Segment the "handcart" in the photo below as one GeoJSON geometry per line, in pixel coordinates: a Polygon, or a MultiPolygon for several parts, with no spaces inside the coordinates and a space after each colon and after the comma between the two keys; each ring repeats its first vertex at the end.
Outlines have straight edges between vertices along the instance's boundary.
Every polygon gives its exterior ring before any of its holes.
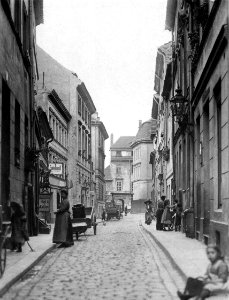
{"type": "Polygon", "coordinates": [[[97,225],[96,220],[94,209],[94,207],[86,207],[85,209],[84,205],[80,204],[79,204],[72,206],[73,215],[72,222],[73,234],[77,235],[76,236],[77,241],[78,239],[80,234],[84,234],[85,235],[86,230],[89,228],[93,228],[94,235],[96,235],[96,229],[97,225]]]}

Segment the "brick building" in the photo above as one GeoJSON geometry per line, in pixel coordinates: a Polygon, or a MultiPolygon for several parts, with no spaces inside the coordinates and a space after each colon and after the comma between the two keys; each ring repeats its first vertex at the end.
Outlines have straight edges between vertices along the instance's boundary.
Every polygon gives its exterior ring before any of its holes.
{"type": "Polygon", "coordinates": [[[138,132],[136,136],[132,141],[131,146],[133,153],[132,181],[133,191],[133,200],[131,205],[131,209],[132,213],[141,213],[145,212],[145,206],[144,201],[152,199],[152,168],[149,162],[150,158],[150,155],[153,150],[153,142],[151,138],[152,135],[155,135],[157,122],[156,120],[151,119],[143,123],[140,120],[139,124],[139,128],[138,132]]]}
{"type": "MultiPolygon", "coordinates": [[[[3,219],[7,221],[10,217],[10,202],[14,201],[18,202],[24,206],[28,219],[28,227],[30,235],[36,235],[38,232],[38,224],[36,216],[38,209],[38,204],[37,183],[35,171],[36,156],[30,156],[30,168],[25,162],[25,157],[26,153],[31,152],[35,145],[35,123],[32,121],[37,117],[34,108],[34,81],[37,77],[36,60],[35,37],[36,26],[43,22],[43,1],[9,1],[3,0],[0,4],[0,100],[1,116],[0,120],[1,132],[1,156],[0,183],[1,203],[3,211],[3,219]]],[[[39,121],[37,125],[39,128],[39,121]]]]}
{"type": "Polygon", "coordinates": [[[102,209],[105,205],[105,176],[104,172],[105,152],[105,140],[109,137],[105,127],[103,123],[98,116],[98,113],[92,114],[91,131],[92,154],[93,169],[95,173],[95,188],[96,192],[95,203],[96,212],[99,218],[100,216],[101,218],[102,210],[102,209]]]}
{"type": "Polygon", "coordinates": [[[131,145],[132,142],[135,137],[131,136],[122,136],[113,144],[113,135],[111,135],[111,147],[110,145],[111,156],[110,165],[105,169],[106,191],[107,200],[110,201],[112,199],[116,201],[121,201],[125,206],[127,205],[130,209],[133,193],[131,180],[133,157],[131,145]]]}

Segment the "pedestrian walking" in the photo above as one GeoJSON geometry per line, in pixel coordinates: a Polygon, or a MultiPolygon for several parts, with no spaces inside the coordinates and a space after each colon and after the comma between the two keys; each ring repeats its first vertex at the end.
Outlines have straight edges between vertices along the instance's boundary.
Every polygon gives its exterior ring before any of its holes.
{"type": "Polygon", "coordinates": [[[105,223],[106,219],[106,213],[105,208],[103,208],[102,217],[103,226],[104,225],[106,225],[106,221],[105,223]]]}
{"type": "Polygon", "coordinates": [[[176,209],[175,222],[174,227],[175,225],[175,231],[180,231],[181,229],[181,221],[182,209],[182,205],[179,203],[178,202],[176,209]]]}
{"type": "Polygon", "coordinates": [[[56,212],[56,217],[54,230],[53,239],[53,243],[60,244],[64,247],[72,246],[74,244],[73,237],[72,224],[69,211],[70,205],[68,199],[67,200],[68,195],[68,191],[64,188],[61,192],[62,201],[60,205],[60,209],[56,212]]]}
{"type": "Polygon", "coordinates": [[[164,209],[164,202],[160,201],[158,203],[158,207],[156,213],[156,220],[157,218],[156,225],[156,230],[163,230],[163,224],[161,222],[162,217],[164,209]]]}
{"type": "Polygon", "coordinates": [[[170,210],[172,208],[174,208],[174,206],[170,206],[170,202],[169,200],[165,200],[164,203],[164,210],[162,215],[161,222],[163,224],[163,228],[164,232],[167,225],[169,231],[170,229],[171,231],[172,219],[172,214],[170,210]]]}
{"type": "Polygon", "coordinates": [[[208,258],[211,261],[204,276],[197,278],[188,278],[184,292],[182,294],[179,290],[177,293],[180,299],[183,300],[189,299],[193,297],[198,297],[195,299],[201,300],[206,298],[224,293],[229,293],[229,286],[228,277],[229,273],[227,264],[225,263],[220,250],[218,246],[214,245],[208,245],[206,250],[208,258]]]}
{"type": "Polygon", "coordinates": [[[15,202],[11,202],[11,207],[12,211],[11,220],[12,229],[11,240],[11,249],[12,251],[16,250],[18,252],[22,252],[22,246],[26,243],[24,242],[29,240],[29,238],[28,233],[26,227],[26,216],[23,208],[19,203],[15,202]]]}

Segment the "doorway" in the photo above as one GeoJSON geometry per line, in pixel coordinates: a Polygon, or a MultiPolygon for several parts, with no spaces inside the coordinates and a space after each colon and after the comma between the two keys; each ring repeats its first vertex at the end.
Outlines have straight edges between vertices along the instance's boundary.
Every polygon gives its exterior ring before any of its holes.
{"type": "Polygon", "coordinates": [[[3,79],[2,84],[2,126],[1,133],[2,137],[1,154],[1,201],[3,213],[3,220],[10,220],[10,208],[9,204],[10,188],[10,146],[10,127],[11,129],[10,122],[10,90],[8,86],[3,79]]]}

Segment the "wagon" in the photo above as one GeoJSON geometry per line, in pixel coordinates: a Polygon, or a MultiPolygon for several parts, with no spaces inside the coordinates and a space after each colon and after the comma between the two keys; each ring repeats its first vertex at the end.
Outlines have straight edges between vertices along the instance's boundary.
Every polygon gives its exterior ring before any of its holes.
{"type": "Polygon", "coordinates": [[[86,230],[89,228],[93,228],[94,235],[96,235],[96,231],[97,227],[96,218],[95,214],[94,207],[86,207],[86,208],[81,204],[77,204],[72,207],[73,215],[72,222],[73,234],[77,235],[76,236],[77,241],[78,239],[80,234],[84,234],[85,235],[86,230]]]}

